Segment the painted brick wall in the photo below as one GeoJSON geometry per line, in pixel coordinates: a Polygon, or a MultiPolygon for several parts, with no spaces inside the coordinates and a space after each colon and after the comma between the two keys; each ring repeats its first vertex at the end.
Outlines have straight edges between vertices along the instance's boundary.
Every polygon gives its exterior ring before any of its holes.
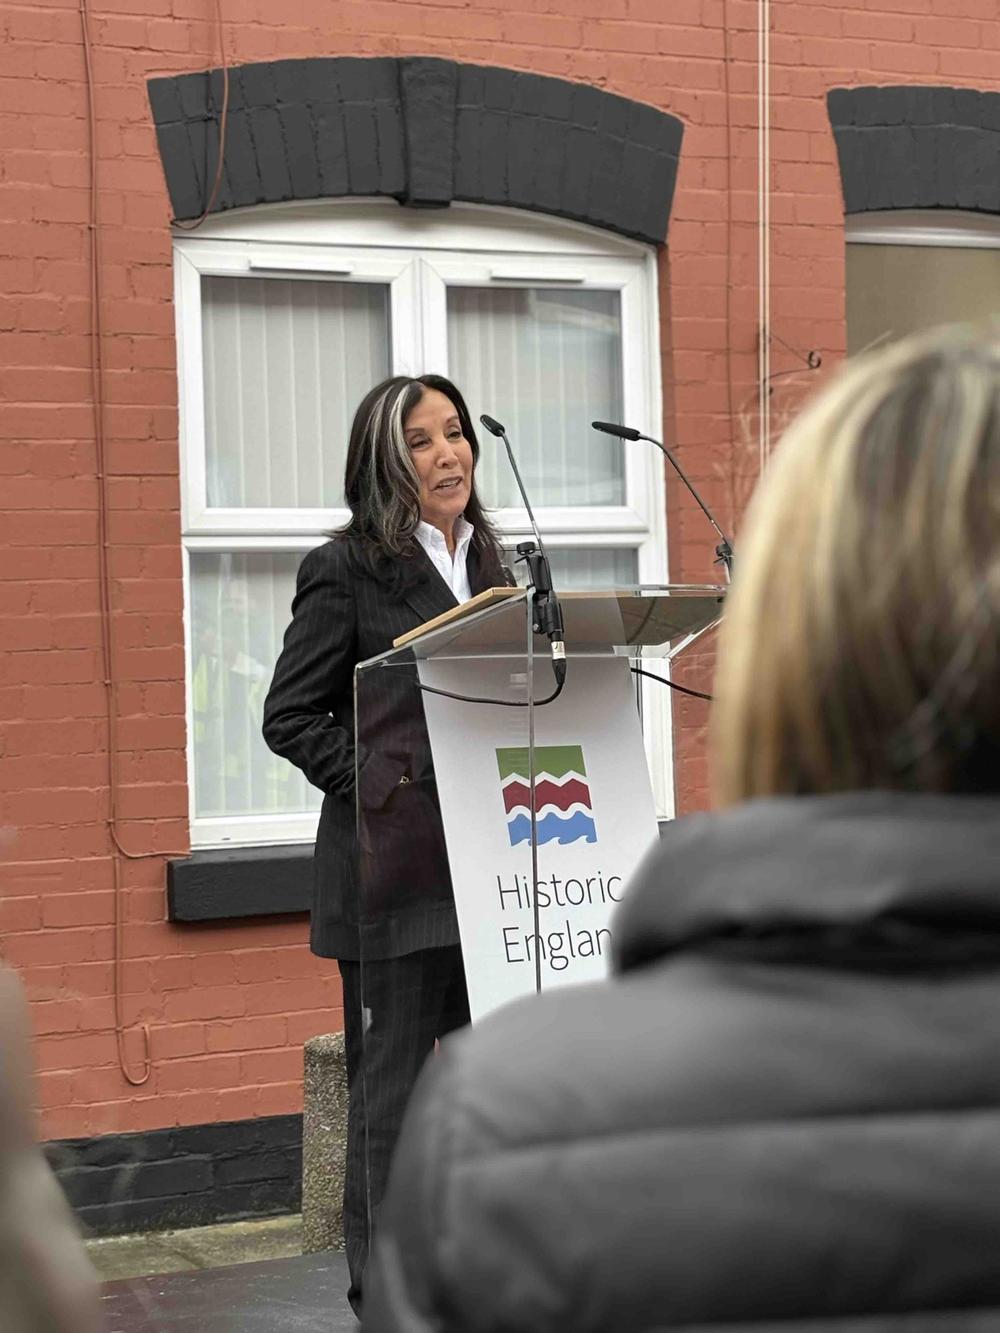
{"type": "MultiPolygon", "coordinates": [[[[0,467],[3,511],[0,564],[1,823],[18,831],[0,890],[2,954],[24,976],[34,1005],[44,1135],[57,1138],[291,1113],[301,1105],[301,1041],[341,1023],[336,969],[309,957],[302,920],[185,930],[165,924],[162,857],[123,862],[126,1019],[150,1023],[154,1066],[149,1084],[132,1090],[117,1072],[111,1001],[112,907],[99,650],[95,466],[88,372],[87,175],[83,54],[77,0],[37,0],[0,6],[0,467]]],[[[752,0],[504,0],[222,0],[228,57],[235,62],[318,54],[431,54],[584,80],[674,112],[687,125],[662,286],[664,375],[668,421],[681,458],[725,523],[735,523],[756,472],[756,3],[752,0]]],[[[124,839],[131,851],[160,853],[186,845],[176,386],[167,201],[145,94],[145,79],[216,64],[213,0],[93,0],[105,292],[109,465],[114,478],[110,539],[120,645],[124,839]]],[[[823,96],[835,84],[914,82],[996,87],[1000,40],[996,0],[772,0],[773,303],[774,372],[796,369],[795,351],[818,350],[830,366],[843,352],[843,239],[839,180],[823,96]]],[[[701,580],[708,572],[712,545],[700,515],[672,484],[669,503],[674,577],[701,580]]],[[[688,700],[679,707],[678,791],[683,810],[705,805],[704,706],[688,700]]],[[[800,395],[802,376],[776,380],[775,415],[787,413],[800,395]]],[[[702,686],[711,683],[711,652],[694,655],[678,678],[702,686]]]]}

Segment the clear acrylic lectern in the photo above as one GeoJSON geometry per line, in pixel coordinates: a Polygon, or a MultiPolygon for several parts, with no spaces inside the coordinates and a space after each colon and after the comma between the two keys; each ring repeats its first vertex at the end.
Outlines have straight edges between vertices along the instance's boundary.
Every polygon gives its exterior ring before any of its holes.
{"type": "Polygon", "coordinates": [[[605,975],[613,944],[612,915],[633,870],[657,837],[657,808],[665,810],[670,794],[670,708],[668,688],[633,669],[668,678],[672,660],[720,619],[724,588],[702,585],[563,592],[567,678],[557,698],[548,641],[532,632],[531,589],[494,589],[402,637],[391,651],[356,667],[357,910],[364,1040],[362,1065],[366,1159],[375,1221],[400,1113],[416,1069],[392,1064],[419,1063],[462,1016],[466,987],[472,1021],[521,995],[605,975]],[[394,1043],[407,1052],[389,1059],[394,1043]]]}

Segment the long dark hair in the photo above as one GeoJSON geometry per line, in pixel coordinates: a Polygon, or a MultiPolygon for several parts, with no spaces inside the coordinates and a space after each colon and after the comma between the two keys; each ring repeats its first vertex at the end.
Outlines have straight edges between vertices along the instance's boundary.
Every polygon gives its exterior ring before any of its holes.
{"type": "MultiPolygon", "coordinates": [[[[369,567],[377,571],[415,554],[417,545],[414,534],[420,519],[419,483],[404,433],[406,419],[428,388],[444,394],[454,406],[465,438],[471,446],[474,466],[478,463],[480,447],[465,400],[456,386],[443,376],[428,374],[419,377],[393,376],[374,386],[363,398],[356,411],[351,428],[345,473],[345,494],[352,519],[336,536],[360,538],[369,567]]],[[[478,554],[481,568],[503,581],[499,542],[493,526],[479,498],[473,474],[464,516],[474,529],[472,545],[478,554]]]]}

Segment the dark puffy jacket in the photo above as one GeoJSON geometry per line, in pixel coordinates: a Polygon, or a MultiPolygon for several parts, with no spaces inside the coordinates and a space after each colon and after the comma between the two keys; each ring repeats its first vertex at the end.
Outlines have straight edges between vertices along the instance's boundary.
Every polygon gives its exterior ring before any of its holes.
{"type": "Polygon", "coordinates": [[[617,974],[607,983],[559,991],[509,1007],[447,1044],[424,1074],[405,1126],[366,1288],[365,1333],[634,1333],[677,1328],[869,1333],[873,1330],[1000,1330],[1000,799],[869,794],[753,803],[722,815],[680,820],[641,869],[616,920],[617,974]]]}

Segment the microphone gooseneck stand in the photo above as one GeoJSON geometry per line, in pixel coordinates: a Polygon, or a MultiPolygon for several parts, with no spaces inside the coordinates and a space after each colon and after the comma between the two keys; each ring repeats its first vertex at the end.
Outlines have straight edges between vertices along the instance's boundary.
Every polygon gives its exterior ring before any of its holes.
{"type": "MultiPolygon", "coordinates": [[[[546,550],[511,446],[503,425],[491,417],[482,414],[480,421],[492,435],[503,440],[511,467],[536,541],[520,543],[516,548],[519,556],[527,565],[529,581],[532,591],[532,632],[545,634],[550,640],[552,667],[556,682],[556,696],[562,690],[566,673],[566,662],[562,610],[552,586],[551,570],[546,550]]],[[[533,927],[535,938],[535,978],[536,994],[542,990],[540,934],[540,910],[537,891],[538,881],[538,854],[534,707],[530,705],[530,688],[531,672],[529,674],[528,751],[533,927]]],[[[529,631],[527,649],[530,661],[532,639],[529,631]]]]}
{"type": "Polygon", "coordinates": [[[524,701],[464,695],[416,682],[422,692],[458,701],[496,706],[534,709],[554,702],[561,693],[565,682],[566,664],[562,610],[552,586],[550,565],[541,535],[511,446],[503,425],[491,416],[483,415],[479,419],[490,433],[503,440],[512,471],[522,498],[536,542],[524,542],[517,545],[518,560],[527,564],[529,585],[532,595],[532,627],[535,633],[544,633],[550,640],[555,687],[553,692],[544,698],[536,700],[530,697],[524,701]]]}
{"type": "Polygon", "coordinates": [[[528,699],[523,702],[462,695],[417,682],[418,688],[424,692],[460,701],[528,709],[528,751],[533,921],[535,940],[535,979],[536,993],[541,991],[540,912],[537,893],[538,873],[536,779],[534,733],[534,708],[554,701],[561,693],[566,679],[566,663],[562,609],[552,585],[550,565],[542,538],[511,446],[503,425],[490,416],[482,415],[479,419],[490,433],[502,440],[536,540],[520,543],[516,548],[519,559],[527,565],[532,614],[527,646],[528,661],[532,660],[532,633],[544,633],[550,641],[552,667],[555,679],[555,690],[544,699],[534,700],[532,672],[528,673],[528,699]]]}
{"type": "Polygon", "coordinates": [[[536,541],[520,543],[516,549],[521,560],[526,563],[529,576],[528,581],[533,590],[533,631],[548,636],[551,646],[552,666],[557,685],[565,680],[566,666],[563,620],[561,606],[553,589],[549,559],[511,446],[504,426],[492,417],[484,414],[479,419],[489,432],[503,441],[514,476],[536,541]]]}
{"type": "Polygon", "coordinates": [[[717,562],[722,564],[725,570],[727,584],[731,581],[733,562],[733,552],[732,543],[714,517],[707,505],[670,450],[660,441],[633,428],[619,424],[601,421],[592,421],[592,428],[596,430],[624,440],[635,441],[641,440],[651,443],[663,453],[716,532],[720,540],[715,551],[717,562]]]}
{"type": "MultiPolygon", "coordinates": [[[[660,450],[669,462],[712,526],[720,539],[715,549],[716,562],[723,565],[727,585],[731,582],[733,563],[733,548],[730,540],[716,520],[705,502],[672,453],[662,442],[635,429],[621,424],[602,421],[592,421],[592,428],[620,439],[631,441],[643,440],[652,444],[660,450]]],[[[711,701],[713,696],[708,693],[692,689],[638,667],[631,667],[633,674],[653,679],[679,693],[692,697],[711,701]]]]}

